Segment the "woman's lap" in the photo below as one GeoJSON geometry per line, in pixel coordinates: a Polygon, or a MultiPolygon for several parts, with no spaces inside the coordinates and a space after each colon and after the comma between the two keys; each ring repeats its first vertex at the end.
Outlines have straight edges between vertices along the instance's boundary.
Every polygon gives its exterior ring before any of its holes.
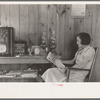
{"type": "MultiPolygon", "coordinates": [[[[57,69],[59,68],[49,68],[47,71],[46,70],[42,76],[43,79],[47,82],[61,82],[65,80],[66,79],[66,75],[62,73],[57,69]]],[[[83,82],[85,77],[82,73],[78,72],[73,72],[75,73],[72,72],[70,73],[69,82],[83,82]]]]}
{"type": "Polygon", "coordinates": [[[64,78],[65,80],[66,75],[65,77],[65,74],[61,73],[58,69],[59,68],[51,68],[47,70],[42,76],[43,79],[47,82],[61,82],[64,78]]]}

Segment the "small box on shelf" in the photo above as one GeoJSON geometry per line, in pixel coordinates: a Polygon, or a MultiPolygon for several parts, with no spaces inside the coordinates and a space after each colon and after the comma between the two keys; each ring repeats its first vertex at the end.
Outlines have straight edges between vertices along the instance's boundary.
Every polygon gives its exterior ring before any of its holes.
{"type": "Polygon", "coordinates": [[[24,55],[27,53],[27,42],[25,41],[15,41],[14,44],[14,55],[16,56],[17,55],[21,55],[19,56],[24,55]]]}

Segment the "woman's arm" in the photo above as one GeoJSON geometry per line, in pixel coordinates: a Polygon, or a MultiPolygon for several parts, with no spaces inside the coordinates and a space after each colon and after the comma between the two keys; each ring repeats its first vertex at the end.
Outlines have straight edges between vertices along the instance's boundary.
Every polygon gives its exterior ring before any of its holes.
{"type": "Polygon", "coordinates": [[[78,52],[76,52],[75,57],[71,60],[64,60],[66,61],[62,60],[62,63],[68,65],[66,64],[71,65],[75,64],[75,62],[78,52]]]}
{"type": "Polygon", "coordinates": [[[61,60],[63,64],[66,64],[71,65],[75,63],[75,58],[71,60],[64,60],[66,61],[62,60],[61,60]]]}

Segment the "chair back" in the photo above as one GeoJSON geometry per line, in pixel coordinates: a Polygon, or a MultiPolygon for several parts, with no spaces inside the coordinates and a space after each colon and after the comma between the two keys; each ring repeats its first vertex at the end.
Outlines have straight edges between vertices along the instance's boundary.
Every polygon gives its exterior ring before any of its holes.
{"type": "Polygon", "coordinates": [[[95,51],[95,53],[91,67],[91,68],[87,77],[86,78],[88,77],[88,82],[92,81],[91,80],[91,76],[92,76],[93,69],[95,65],[96,60],[99,49],[98,47],[94,47],[95,51]]]}

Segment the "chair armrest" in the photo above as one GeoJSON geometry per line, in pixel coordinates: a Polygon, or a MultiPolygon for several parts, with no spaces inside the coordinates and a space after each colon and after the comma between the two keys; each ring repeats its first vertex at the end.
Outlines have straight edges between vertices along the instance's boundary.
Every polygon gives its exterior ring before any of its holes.
{"type": "Polygon", "coordinates": [[[90,71],[90,69],[86,69],[78,68],[74,68],[70,67],[72,68],[68,67],[69,70],[73,70],[84,71],[90,71]]]}
{"type": "Polygon", "coordinates": [[[69,64],[63,63],[65,66],[69,68],[73,66],[75,64],[69,64]]]}
{"type": "Polygon", "coordinates": [[[70,71],[71,70],[84,71],[90,71],[90,69],[88,69],[76,68],[68,67],[67,70],[66,76],[66,80],[64,81],[68,82],[69,81],[70,71]]]}

